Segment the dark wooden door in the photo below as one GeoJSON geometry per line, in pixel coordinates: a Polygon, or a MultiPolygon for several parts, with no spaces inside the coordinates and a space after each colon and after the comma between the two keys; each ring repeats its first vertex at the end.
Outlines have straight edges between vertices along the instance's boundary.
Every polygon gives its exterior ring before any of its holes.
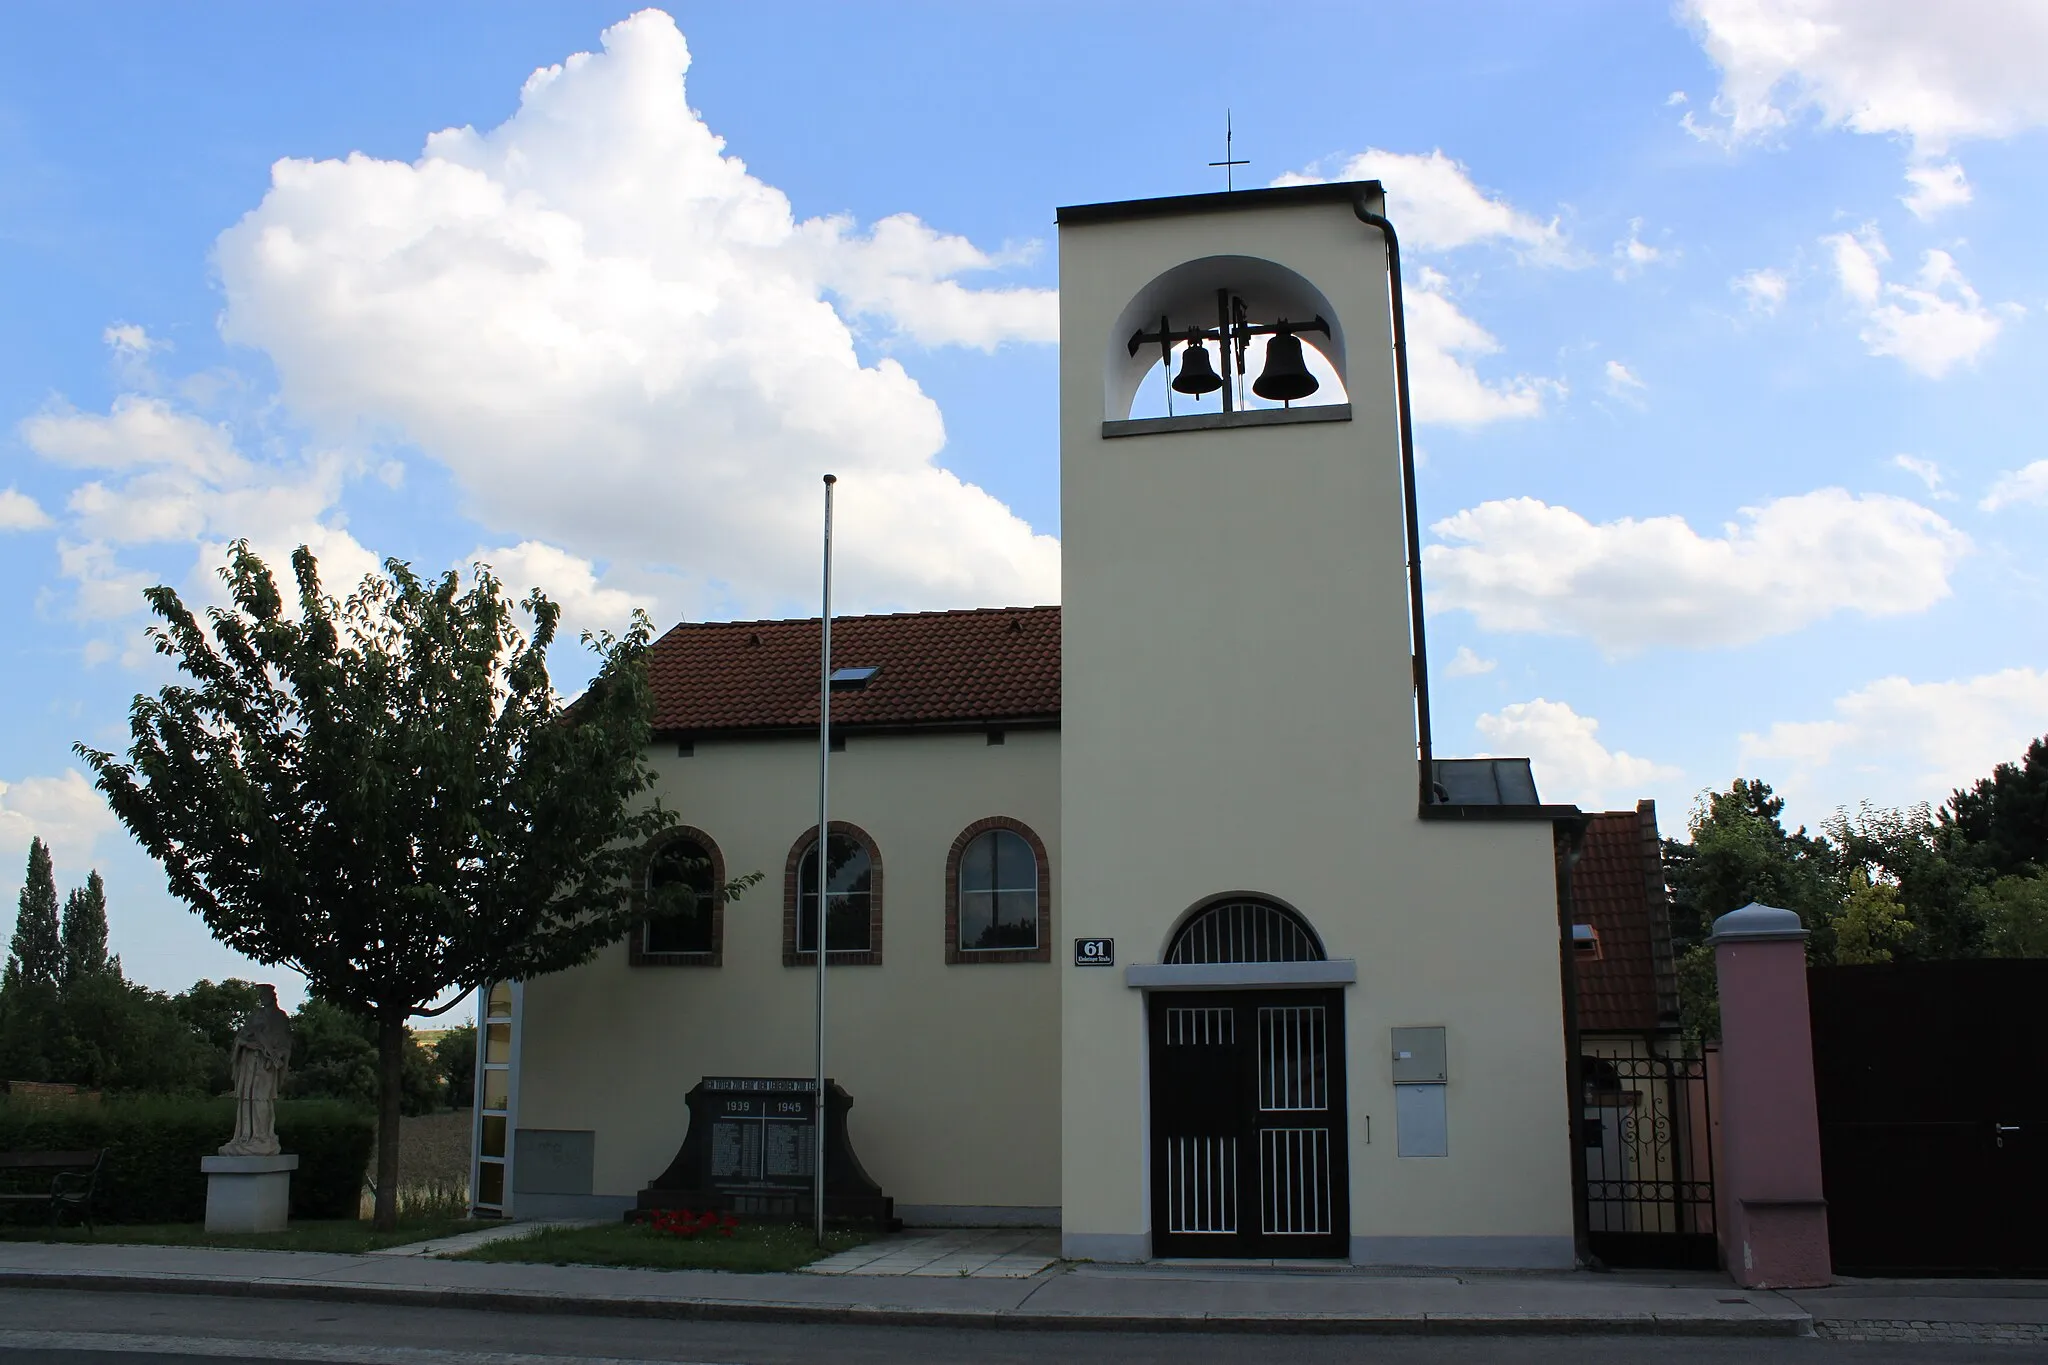
{"type": "Polygon", "coordinates": [[[1349,1256],[1348,1190],[1342,992],[1334,990],[1278,990],[1253,992],[1160,992],[1149,998],[1154,1254],[1161,1256],[1341,1258],[1349,1256]]]}
{"type": "Polygon", "coordinates": [[[1835,1269],[1842,1274],[2040,1274],[2048,1271],[2048,1007],[2048,960],[1990,960],[1811,968],[1809,989],[1824,1185],[1835,1269]]]}

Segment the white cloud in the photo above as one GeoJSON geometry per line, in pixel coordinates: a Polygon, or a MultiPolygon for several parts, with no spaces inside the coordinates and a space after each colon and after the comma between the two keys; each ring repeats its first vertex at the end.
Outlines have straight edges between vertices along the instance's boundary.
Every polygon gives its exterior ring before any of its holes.
{"type": "Polygon", "coordinates": [[[142,359],[155,352],[169,349],[169,343],[150,336],[143,326],[130,323],[113,323],[103,330],[102,340],[115,352],[117,359],[142,359]]]}
{"type": "Polygon", "coordinates": [[[1973,191],[1960,164],[1950,161],[1940,165],[1931,164],[1911,167],[1906,171],[1906,178],[1913,188],[1910,193],[1901,197],[1901,202],[1917,217],[1924,221],[1949,208],[1967,205],[1973,199],[1973,191]]]}
{"type": "Polygon", "coordinates": [[[1481,675],[1494,671],[1498,661],[1479,656],[1469,646],[1461,645],[1450,662],[1444,668],[1443,673],[1446,678],[1456,678],[1481,675]]]}
{"type": "Polygon", "coordinates": [[[1943,489],[1944,473],[1938,462],[1902,453],[1894,455],[1891,462],[1893,466],[1910,474],[1921,482],[1934,498],[1949,500],[1955,496],[1943,489]]]}
{"type": "Polygon", "coordinates": [[[1867,226],[1859,234],[1837,233],[1821,240],[1832,252],[1838,283],[1843,295],[1863,313],[1866,322],[1859,335],[1871,355],[1893,357],[1929,378],[1940,378],[1957,365],[1973,362],[1995,340],[2003,324],[1995,311],[1985,305],[1946,251],[1928,250],[1914,285],[1895,284],[1882,279],[1882,267],[1891,257],[1877,229],[1867,226]]]}
{"type": "Polygon", "coordinates": [[[1787,297],[1789,282],[1784,273],[1773,269],[1761,268],[1736,277],[1730,281],[1731,288],[1744,295],[1751,310],[1768,314],[1774,313],[1787,297]]]}
{"type": "Polygon", "coordinates": [[[2023,0],[1782,0],[1686,0],[1685,11],[1723,78],[1712,108],[1723,122],[1716,132],[1735,141],[1762,136],[1784,128],[1797,113],[1811,109],[1825,126],[1904,137],[1923,153],[1937,153],[1962,138],[1997,138],[2048,124],[2048,84],[2040,76],[2048,57],[2048,6],[2023,0]]]}
{"type": "Polygon", "coordinates": [[[1647,390],[1647,385],[1622,362],[1614,359],[1610,359],[1605,363],[1604,372],[1607,390],[1610,395],[1620,398],[1631,398],[1647,390]]]}
{"type": "Polygon", "coordinates": [[[1445,543],[1424,548],[1425,577],[1433,610],[1469,610],[1487,630],[1585,636],[1613,655],[1657,645],[1708,647],[1740,645],[1795,630],[1842,610],[1876,618],[1925,610],[1949,594],[1949,572],[1970,546],[1966,537],[1933,511],[1904,499],[1828,488],[1742,510],[1743,524],[1725,526],[1721,537],[1702,536],[1677,515],[1594,524],[1570,509],[1527,498],[1487,502],[1438,522],[1431,528],[1445,543]]]}
{"type": "Polygon", "coordinates": [[[32,496],[19,492],[15,487],[10,486],[0,492],[0,531],[29,530],[40,529],[51,525],[51,519],[32,496]]]}
{"type": "Polygon", "coordinates": [[[222,427],[175,408],[161,399],[132,393],[117,396],[106,417],[58,407],[24,420],[20,430],[29,447],[43,458],[68,465],[102,469],[126,469],[157,466],[183,470],[205,478],[235,477],[247,473],[247,464],[235,451],[232,434],[222,427]]]}
{"type": "Polygon", "coordinates": [[[2001,475],[1978,506],[1986,512],[1994,512],[2008,506],[2024,503],[2048,504],[2048,458],[2034,461],[2019,469],[2001,475]]]}
{"type": "Polygon", "coordinates": [[[967,290],[951,278],[1000,259],[899,215],[862,234],[840,218],[797,223],[785,194],[755,178],[687,105],[688,47],[668,16],[647,10],[605,31],[603,48],[533,74],[512,117],[492,130],[453,129],[431,135],[419,160],[279,161],[264,202],[219,239],[227,338],[268,351],[293,411],[338,439],[371,433],[410,442],[451,470],[473,516],[494,532],[677,578],[687,599],[668,609],[772,609],[808,600],[814,589],[818,476],[839,474],[838,582],[850,605],[927,607],[1057,599],[1059,549],[988,494],[933,463],[946,439],[940,411],[894,358],[863,365],[850,327],[826,296],[908,340],[976,345],[1049,339],[1053,304],[1048,291],[967,290]]]}
{"type": "Polygon", "coordinates": [[[1374,148],[1350,157],[1331,175],[1321,175],[1319,165],[1280,176],[1271,183],[1277,186],[1373,179],[1383,182],[1388,202],[1387,217],[1396,224],[1404,247],[1419,251],[1442,251],[1484,242],[1508,244],[1531,262],[1556,265],[1583,264],[1583,258],[1569,243],[1556,216],[1546,222],[1510,204],[1505,198],[1479,188],[1464,165],[1437,149],[1425,154],[1395,153],[1374,148]]]}
{"type": "Polygon", "coordinates": [[[617,632],[627,626],[635,609],[651,613],[658,607],[654,597],[602,585],[592,562],[536,540],[509,546],[475,549],[468,562],[490,565],[512,598],[522,599],[536,587],[562,608],[562,639],[574,639],[582,630],[608,629],[617,632]]]}
{"type": "Polygon", "coordinates": [[[1628,279],[1663,258],[1664,252],[1640,239],[1641,218],[1630,219],[1628,237],[1616,242],[1613,251],[1615,278],[1628,279]]]}
{"type": "Polygon", "coordinates": [[[1954,789],[1989,773],[1997,763],[2016,761],[2030,741],[2048,732],[2048,670],[2017,666],[1967,679],[1919,683],[1897,676],[1883,678],[1834,700],[1830,719],[1775,723],[1766,733],[1742,735],[1741,754],[1745,769],[1764,773],[1783,793],[1823,810],[1868,799],[1885,805],[1942,800],[1954,789]]]}
{"type": "Polygon", "coordinates": [[[0,875],[18,887],[30,840],[39,837],[50,846],[60,885],[84,882],[99,837],[119,827],[101,795],[77,770],[67,770],[57,775],[29,777],[12,782],[0,781],[0,859],[0,875]]]}
{"type": "Polygon", "coordinates": [[[1498,420],[1536,416],[1542,411],[1546,394],[1562,394],[1564,386],[1553,380],[1522,376],[1491,383],[1479,376],[1470,359],[1496,353],[1502,348],[1494,336],[1460,309],[1450,294],[1450,283],[1443,274],[1425,265],[1405,295],[1408,330],[1410,377],[1416,422],[1472,427],[1498,420]]]}
{"type": "Polygon", "coordinates": [[[1487,755],[1530,757],[1539,795],[1548,802],[1577,804],[1590,810],[1616,802],[1632,805],[1646,785],[1677,778],[1679,769],[1620,751],[1610,751],[1598,740],[1599,721],[1577,714],[1569,704],[1539,697],[1529,702],[1510,704],[1497,713],[1482,714],[1474,724],[1488,745],[1487,755]]]}

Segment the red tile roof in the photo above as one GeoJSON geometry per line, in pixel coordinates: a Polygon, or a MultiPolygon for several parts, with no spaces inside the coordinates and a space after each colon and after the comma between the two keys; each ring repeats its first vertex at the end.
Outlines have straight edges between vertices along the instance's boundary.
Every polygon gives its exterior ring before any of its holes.
{"type": "Polygon", "coordinates": [[[1677,1008],[1665,884],[1653,802],[1642,801],[1635,811],[1598,813],[1591,816],[1579,860],[1572,872],[1573,923],[1591,925],[1598,935],[1602,956],[1597,960],[1575,959],[1579,1026],[1582,1031],[1645,1031],[1673,1025],[1677,1008]]]}
{"type": "MultiPolygon", "coordinates": [[[[859,727],[1012,721],[1056,724],[1061,704],[1060,608],[1043,606],[834,618],[832,651],[834,668],[877,667],[880,672],[861,689],[833,693],[833,724],[859,727]]],[[[654,643],[650,657],[658,733],[670,735],[817,727],[820,625],[813,619],[679,624],[654,643]]]]}

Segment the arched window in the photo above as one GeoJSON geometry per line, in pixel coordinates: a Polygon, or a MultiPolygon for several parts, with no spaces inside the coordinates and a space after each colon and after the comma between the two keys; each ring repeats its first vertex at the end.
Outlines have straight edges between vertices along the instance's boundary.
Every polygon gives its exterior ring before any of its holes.
{"type": "Polygon", "coordinates": [[[1322,961],[1327,957],[1322,945],[1304,919],[1292,910],[1270,902],[1247,897],[1230,897],[1211,903],[1192,915],[1175,934],[1163,961],[1170,964],[1195,964],[1322,961]]]}
{"type": "Polygon", "coordinates": [[[637,927],[630,940],[633,965],[719,966],[722,949],[723,904],[716,891],[723,883],[723,862],[716,844],[700,830],[682,826],[671,831],[652,847],[641,875],[640,895],[644,907],[677,886],[692,892],[693,903],[675,913],[650,917],[637,927]]]}
{"type": "MultiPolygon", "coordinates": [[[[873,841],[858,827],[834,821],[828,833],[826,870],[826,940],[831,962],[851,965],[878,964],[881,960],[881,861],[873,841]]],[[[786,871],[784,964],[815,961],[818,916],[816,838],[814,831],[796,841],[786,871]]]]}
{"type": "Polygon", "coordinates": [[[1043,844],[1027,825],[1006,817],[991,817],[971,824],[954,842],[946,866],[946,960],[950,964],[1050,961],[1049,866],[1043,844]]]}

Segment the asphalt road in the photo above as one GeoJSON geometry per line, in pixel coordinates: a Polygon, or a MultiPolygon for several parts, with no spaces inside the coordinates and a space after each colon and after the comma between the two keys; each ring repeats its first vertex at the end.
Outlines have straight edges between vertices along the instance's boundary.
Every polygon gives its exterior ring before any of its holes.
{"type": "Polygon", "coordinates": [[[1496,1365],[1497,1361],[1563,1365],[1640,1365],[1644,1360],[1740,1364],[1893,1365],[2043,1360],[2048,1348],[1931,1343],[1871,1344],[1814,1340],[1611,1337],[1428,1338],[1294,1335],[1077,1333],[685,1322],[483,1312],[158,1294],[0,1290],[0,1365],[221,1365],[222,1361],[383,1365],[556,1365],[568,1361],[661,1362],[667,1365],[878,1365],[973,1362],[977,1365],[1371,1365],[1496,1365]]]}

